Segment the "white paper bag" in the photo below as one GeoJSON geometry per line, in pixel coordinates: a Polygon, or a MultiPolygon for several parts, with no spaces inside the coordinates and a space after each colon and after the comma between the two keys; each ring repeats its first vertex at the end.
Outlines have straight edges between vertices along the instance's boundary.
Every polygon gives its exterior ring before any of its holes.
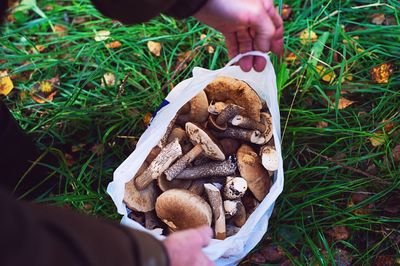
{"type": "Polygon", "coordinates": [[[276,78],[274,70],[267,54],[253,51],[245,54],[239,54],[224,67],[214,71],[196,67],[193,70],[193,77],[179,83],[167,96],[161,108],[153,119],[151,124],[138,141],[135,151],[114,171],[114,179],[108,186],[107,191],[113,199],[119,213],[123,215],[121,223],[138,230],[146,231],[161,240],[165,238],[160,229],[149,231],[138,223],[128,218],[128,211],[123,201],[125,183],[129,181],[136,173],[153,147],[156,146],[165,133],[170,122],[182,106],[202,90],[217,77],[222,76],[230,77],[242,80],[250,85],[258,94],[261,99],[265,100],[272,116],[274,143],[279,156],[278,170],[274,174],[273,184],[269,192],[259,206],[250,216],[244,225],[236,235],[220,240],[213,239],[210,244],[204,250],[205,254],[218,265],[232,265],[236,264],[251,251],[266,233],[269,219],[272,213],[275,201],[282,191],[284,182],[280,138],[280,116],[277,95],[276,78]],[[232,66],[243,57],[248,55],[261,56],[267,60],[267,66],[263,72],[257,72],[253,70],[249,72],[244,72],[237,66],[232,66]]]}

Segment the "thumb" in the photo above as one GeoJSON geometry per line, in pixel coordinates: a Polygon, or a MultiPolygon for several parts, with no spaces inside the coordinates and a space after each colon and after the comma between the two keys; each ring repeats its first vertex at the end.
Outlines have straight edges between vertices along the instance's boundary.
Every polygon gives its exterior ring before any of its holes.
{"type": "Polygon", "coordinates": [[[212,237],[213,233],[212,229],[208,226],[203,226],[198,228],[189,230],[187,232],[187,238],[189,238],[192,245],[200,247],[204,247],[208,245],[212,237]]]}

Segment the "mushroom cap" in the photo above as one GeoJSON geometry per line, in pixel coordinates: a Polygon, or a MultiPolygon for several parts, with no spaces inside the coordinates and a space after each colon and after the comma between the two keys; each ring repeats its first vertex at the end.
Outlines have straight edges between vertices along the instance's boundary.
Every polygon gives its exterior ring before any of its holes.
{"type": "Polygon", "coordinates": [[[225,160],[225,155],[220,145],[216,139],[206,130],[198,125],[195,124],[188,121],[185,125],[186,132],[193,144],[194,145],[200,144],[202,146],[203,152],[205,155],[213,159],[218,160],[225,160]]]}
{"type": "Polygon", "coordinates": [[[251,146],[244,144],[237,150],[237,162],[240,174],[248,183],[249,189],[253,194],[257,200],[262,201],[266,195],[269,191],[271,184],[271,180],[268,171],[262,166],[261,159],[253,149],[251,146]]]}
{"type": "Polygon", "coordinates": [[[171,189],[161,194],[157,199],[155,208],[158,217],[174,231],[182,230],[191,228],[195,228],[204,225],[211,226],[212,216],[212,211],[210,205],[201,197],[189,191],[181,189],[171,189]]]}
{"type": "Polygon", "coordinates": [[[276,171],[278,168],[278,154],[274,147],[266,145],[267,146],[263,146],[260,150],[260,153],[262,157],[262,165],[269,171],[276,171]]]}
{"type": "Polygon", "coordinates": [[[231,200],[225,200],[223,203],[224,209],[227,216],[231,217],[236,214],[237,210],[237,201],[231,200]]]}
{"type": "Polygon", "coordinates": [[[211,114],[218,115],[222,110],[226,108],[228,104],[224,102],[212,102],[209,104],[208,111],[211,114]]]}
{"type": "Polygon", "coordinates": [[[191,180],[174,179],[170,181],[168,181],[164,173],[157,178],[157,184],[159,188],[163,191],[165,191],[176,188],[185,189],[189,189],[190,186],[191,188],[192,182],[191,180]]]}
{"type": "Polygon", "coordinates": [[[217,130],[218,131],[222,131],[226,130],[228,125],[227,124],[226,122],[224,125],[218,125],[216,122],[216,116],[212,115],[211,114],[208,118],[207,123],[207,127],[213,129],[217,130]]]}
{"type": "Polygon", "coordinates": [[[244,178],[240,177],[227,177],[227,181],[224,188],[224,197],[227,199],[232,199],[230,200],[238,199],[243,196],[246,191],[248,186],[247,182],[244,178]]]}
{"type": "Polygon", "coordinates": [[[266,142],[270,141],[273,135],[272,124],[272,117],[269,113],[265,112],[261,112],[260,115],[261,122],[266,126],[266,130],[264,133],[265,138],[265,142],[266,142]]]}
{"type": "MultiPolygon", "coordinates": [[[[208,101],[206,93],[203,91],[201,91],[194,97],[189,101],[190,109],[188,112],[184,113],[180,113],[178,117],[178,123],[184,123],[190,121],[198,123],[202,123],[206,121],[208,117],[209,113],[208,112],[208,101]]],[[[183,109],[181,110],[183,111],[187,111],[187,104],[185,104],[183,109]]]]}
{"type": "MultiPolygon", "coordinates": [[[[136,178],[133,178],[129,181],[125,185],[124,201],[128,208],[132,210],[142,212],[146,212],[154,210],[157,196],[157,192],[156,187],[153,181],[149,186],[142,190],[138,190],[135,185],[134,180],[136,178]]],[[[148,163],[144,162],[140,168],[138,172],[135,177],[139,175],[148,167],[148,163]]]]}
{"type": "Polygon", "coordinates": [[[245,108],[247,116],[259,122],[260,120],[260,111],[262,108],[262,104],[260,99],[256,92],[246,83],[242,81],[233,78],[225,77],[219,77],[206,86],[205,91],[210,102],[211,101],[218,102],[233,103],[242,107],[245,108]]]}

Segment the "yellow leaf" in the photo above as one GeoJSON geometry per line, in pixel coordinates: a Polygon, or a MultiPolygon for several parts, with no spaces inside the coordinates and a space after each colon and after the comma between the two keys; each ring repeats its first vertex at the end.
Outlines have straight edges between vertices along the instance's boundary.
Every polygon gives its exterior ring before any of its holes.
{"type": "Polygon", "coordinates": [[[317,72],[320,76],[322,80],[329,83],[333,81],[334,80],[336,76],[334,72],[331,70],[322,65],[317,65],[316,68],[317,72]]]}
{"type": "Polygon", "coordinates": [[[59,77],[57,76],[48,80],[40,81],[42,82],[37,82],[33,87],[30,93],[31,98],[36,102],[39,103],[44,103],[47,101],[53,101],[54,97],[57,93],[55,86],[60,84],[59,77]]]}
{"type": "Polygon", "coordinates": [[[7,71],[0,71],[0,95],[8,95],[14,87],[13,83],[7,71]]]}
{"type": "Polygon", "coordinates": [[[339,98],[338,109],[340,110],[346,108],[354,103],[354,101],[349,100],[343,97],[341,97],[339,98]]]}
{"type": "Polygon", "coordinates": [[[317,122],[317,123],[316,127],[319,128],[326,128],[328,125],[328,123],[324,121],[321,121],[317,122]]]}
{"type": "Polygon", "coordinates": [[[208,45],[207,48],[207,50],[209,54],[213,54],[215,51],[215,49],[210,45],[208,45]]]}
{"type": "Polygon", "coordinates": [[[116,49],[120,47],[121,47],[121,42],[117,41],[112,41],[114,42],[107,43],[105,46],[110,49],[116,49]]]}
{"type": "Polygon", "coordinates": [[[143,118],[143,123],[147,126],[150,124],[152,116],[152,114],[148,112],[148,114],[147,112],[143,118]]]}
{"type": "Polygon", "coordinates": [[[106,73],[103,75],[103,79],[101,81],[101,86],[103,87],[110,86],[114,86],[116,82],[116,78],[114,74],[112,73],[106,73]]]}
{"type": "Polygon", "coordinates": [[[374,14],[372,17],[372,23],[378,25],[382,25],[385,19],[385,15],[382,13],[378,13],[380,14],[374,14]]]}
{"type": "Polygon", "coordinates": [[[68,32],[67,28],[65,26],[59,25],[55,25],[54,27],[54,31],[60,36],[66,36],[68,32]]]}
{"type": "Polygon", "coordinates": [[[148,41],[147,44],[147,46],[150,52],[156,56],[160,56],[161,47],[161,43],[152,41],[148,41]]]}
{"type": "Polygon", "coordinates": [[[317,41],[318,37],[316,33],[313,31],[308,29],[304,29],[300,34],[300,41],[302,44],[306,44],[308,43],[317,41]]]}
{"type": "Polygon", "coordinates": [[[205,34],[201,34],[200,39],[201,40],[202,40],[208,36],[205,34]]]}
{"type": "Polygon", "coordinates": [[[377,133],[374,133],[372,137],[369,138],[369,140],[372,146],[375,147],[379,146],[384,144],[385,142],[384,134],[380,132],[375,132],[377,133]]]}
{"type": "Polygon", "coordinates": [[[110,31],[106,30],[101,30],[96,32],[94,37],[95,41],[98,41],[96,42],[107,40],[110,36],[110,31]]]}
{"type": "Polygon", "coordinates": [[[371,73],[371,77],[373,81],[380,84],[384,84],[388,83],[390,77],[393,72],[393,69],[392,64],[388,63],[384,63],[382,64],[372,68],[370,72],[371,73]]]}

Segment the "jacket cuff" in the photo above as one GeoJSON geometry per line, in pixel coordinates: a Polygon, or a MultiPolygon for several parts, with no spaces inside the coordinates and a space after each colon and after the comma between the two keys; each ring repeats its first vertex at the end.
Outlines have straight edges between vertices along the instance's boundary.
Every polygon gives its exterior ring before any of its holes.
{"type": "Polygon", "coordinates": [[[178,19],[183,19],[188,17],[194,14],[204,6],[207,1],[208,0],[194,0],[190,1],[184,0],[178,0],[173,6],[166,11],[164,13],[169,16],[171,16],[178,19]]]}

